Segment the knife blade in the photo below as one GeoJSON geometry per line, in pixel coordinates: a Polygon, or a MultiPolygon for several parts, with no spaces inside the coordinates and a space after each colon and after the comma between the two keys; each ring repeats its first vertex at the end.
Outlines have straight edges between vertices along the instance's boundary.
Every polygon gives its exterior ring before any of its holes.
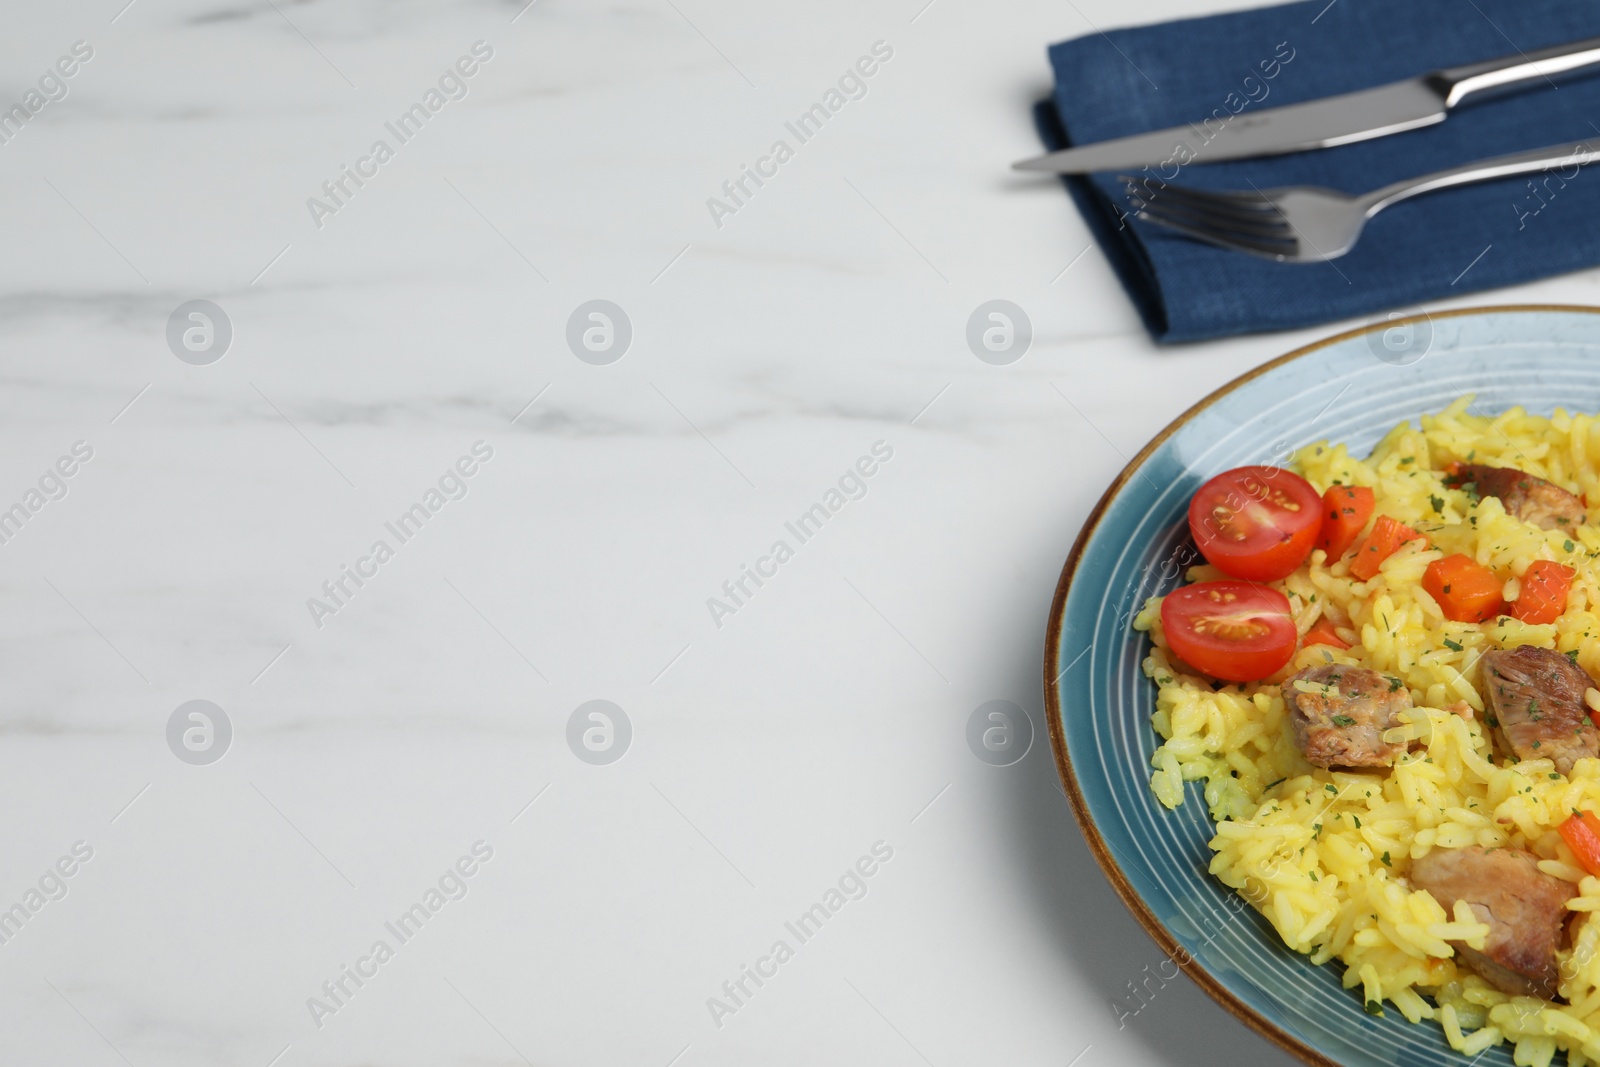
{"type": "Polygon", "coordinates": [[[1147,166],[1212,162],[1266,156],[1343,145],[1440,123],[1458,106],[1549,82],[1556,76],[1600,69],[1600,37],[1576,42],[1442,70],[1364,90],[1251,112],[1209,117],[1189,124],[1065,149],[1015,163],[1013,170],[1076,174],[1147,166]]]}

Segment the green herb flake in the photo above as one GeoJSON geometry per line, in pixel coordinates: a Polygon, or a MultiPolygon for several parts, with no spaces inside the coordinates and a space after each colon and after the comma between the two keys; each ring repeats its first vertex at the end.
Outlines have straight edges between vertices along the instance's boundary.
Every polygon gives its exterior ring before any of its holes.
{"type": "Polygon", "coordinates": [[[1387,867],[1392,867],[1389,851],[1385,851],[1380,858],[1382,863],[1387,867]]]}
{"type": "MultiPolygon", "coordinates": [[[[1333,716],[1331,720],[1334,725],[1342,727],[1347,727],[1355,725],[1356,720],[1350,716],[1341,714],[1333,716]]],[[[1337,792],[1332,785],[1326,788],[1331,792],[1337,792]]]]}
{"type": "Polygon", "coordinates": [[[1463,651],[1464,646],[1448,638],[1443,641],[1445,646],[1453,651],[1459,652],[1463,651]]]}

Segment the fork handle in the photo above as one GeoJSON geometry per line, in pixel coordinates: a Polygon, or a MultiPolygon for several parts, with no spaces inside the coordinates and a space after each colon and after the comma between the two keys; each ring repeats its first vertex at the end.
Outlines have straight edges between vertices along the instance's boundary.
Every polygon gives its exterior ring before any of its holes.
{"type": "Polygon", "coordinates": [[[1487,98],[1502,90],[1521,89],[1529,83],[1600,67],[1600,36],[1538,50],[1440,70],[1428,75],[1428,81],[1445,96],[1446,108],[1452,108],[1471,98],[1487,98]]]}
{"type": "Polygon", "coordinates": [[[1442,189],[1481,182],[1519,174],[1537,172],[1564,165],[1582,166],[1600,158],[1600,151],[1586,142],[1571,142],[1482,160],[1419,177],[1406,179],[1373,191],[1360,198],[1369,217],[1392,204],[1414,196],[1442,189]]]}

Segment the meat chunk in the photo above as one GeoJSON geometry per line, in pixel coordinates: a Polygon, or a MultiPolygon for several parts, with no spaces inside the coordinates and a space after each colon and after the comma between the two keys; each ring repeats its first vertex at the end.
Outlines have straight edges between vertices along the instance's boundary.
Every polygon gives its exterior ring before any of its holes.
{"type": "Polygon", "coordinates": [[[1381,734],[1398,724],[1396,714],[1412,706],[1410,694],[1401,681],[1368,669],[1338,665],[1325,665],[1304,670],[1283,683],[1281,689],[1298,745],[1309,762],[1320,767],[1373,767],[1390,765],[1404,746],[1384,742],[1381,734]]]}
{"type": "Polygon", "coordinates": [[[1455,467],[1451,477],[1452,485],[1472,484],[1479,496],[1492,496],[1500,499],[1508,514],[1544,529],[1562,529],[1570,532],[1587,521],[1586,507],[1580,498],[1552,483],[1516,469],[1464,463],[1455,467]]]}
{"type": "Polygon", "coordinates": [[[1510,650],[1485,652],[1481,658],[1481,687],[1500,734],[1517,759],[1549,758],[1559,773],[1568,774],[1577,759],[1600,755],[1600,733],[1588,716],[1584,696],[1587,689],[1596,685],[1589,675],[1564,654],[1531,646],[1520,646],[1510,650]]]}
{"type": "Polygon", "coordinates": [[[1450,913],[1458,900],[1465,900],[1477,918],[1491,928],[1482,952],[1454,942],[1457,958],[1497,988],[1509,994],[1536,996],[1550,999],[1556,997],[1559,968],[1556,953],[1562,946],[1569,914],[1564,904],[1576,893],[1574,885],[1538,870],[1536,855],[1518,849],[1470,847],[1455,849],[1435,849],[1412,863],[1410,878],[1416,887],[1427,891],[1450,913]]]}

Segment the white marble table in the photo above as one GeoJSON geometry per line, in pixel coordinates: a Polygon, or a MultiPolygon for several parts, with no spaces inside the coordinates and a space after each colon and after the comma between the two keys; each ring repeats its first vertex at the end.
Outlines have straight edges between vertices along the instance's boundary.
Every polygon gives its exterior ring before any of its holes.
{"type": "MultiPolygon", "coordinates": [[[[1035,149],[1026,106],[1045,86],[1044,44],[1128,18],[1117,3],[817,2],[766,7],[700,0],[384,3],[75,0],[8,11],[0,99],[40,105],[0,146],[3,373],[0,436],[0,574],[5,593],[0,812],[0,956],[0,1063],[89,1065],[860,1064],[1285,1063],[1284,1057],[1178,978],[1111,893],[1074,827],[1042,738],[1012,767],[980,763],[964,740],[968,717],[983,701],[1015,701],[1042,727],[1039,660],[1048,601],[1071,538],[1124,459],[1199,395],[1320,331],[1155,350],[1058,187],[1011,177],[1004,164],[1035,149]],[[1035,334],[1025,359],[1000,367],[975,359],[963,335],[973,308],[996,297],[1025,307],[1035,334]],[[598,766],[568,747],[570,717],[592,699],[621,707],[632,732],[622,759],[598,766]],[[568,317],[596,298],[624,309],[632,339],[580,361],[566,342],[568,317]],[[220,318],[169,348],[168,317],[193,299],[219,306],[233,334],[220,360],[220,318]],[[787,131],[848,74],[823,128],[787,131]],[[825,926],[790,926],[836,900],[825,926]]],[[[1501,301],[1592,301],[1592,271],[1503,294],[1501,301]]],[[[1190,12],[1158,1],[1142,19],[1190,12]]]]}

